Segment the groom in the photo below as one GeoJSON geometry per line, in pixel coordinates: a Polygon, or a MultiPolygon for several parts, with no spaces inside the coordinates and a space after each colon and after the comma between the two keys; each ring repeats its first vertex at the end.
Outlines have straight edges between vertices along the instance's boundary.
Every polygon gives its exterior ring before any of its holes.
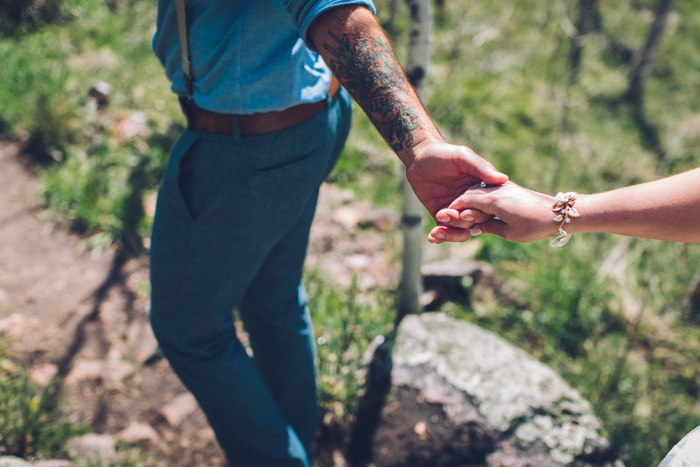
{"type": "MultiPolygon", "coordinates": [[[[230,0],[187,1],[187,26],[194,78],[190,100],[183,73],[174,1],[159,0],[157,26],[152,46],[172,83],[172,90],[182,97],[190,124],[173,149],[159,192],[151,247],[152,325],[161,347],[176,373],[198,400],[230,462],[237,466],[311,466],[311,447],[317,427],[313,335],[300,278],[319,187],[339,156],[350,127],[352,95],[405,166],[407,179],[420,200],[433,216],[477,181],[500,184],[508,178],[468,148],[447,143],[435,127],[404,74],[374,14],[372,0],[230,0]],[[250,358],[238,340],[231,312],[237,309],[249,335],[254,357],[250,358]],[[331,85],[331,73],[343,84],[340,90],[331,85]]],[[[453,227],[467,229],[484,217],[455,221],[453,227]]]]}

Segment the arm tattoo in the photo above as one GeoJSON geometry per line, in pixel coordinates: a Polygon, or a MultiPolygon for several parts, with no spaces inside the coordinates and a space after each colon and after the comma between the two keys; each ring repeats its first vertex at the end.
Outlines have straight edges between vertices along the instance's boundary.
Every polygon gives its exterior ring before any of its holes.
{"type": "Polygon", "coordinates": [[[363,108],[375,126],[394,151],[398,151],[413,146],[413,131],[419,127],[420,111],[412,107],[405,98],[410,90],[410,85],[403,75],[391,49],[381,38],[371,37],[361,33],[353,34],[344,34],[340,38],[330,32],[331,37],[335,42],[335,47],[328,44],[324,46],[335,58],[331,60],[330,67],[343,85],[363,108]]]}

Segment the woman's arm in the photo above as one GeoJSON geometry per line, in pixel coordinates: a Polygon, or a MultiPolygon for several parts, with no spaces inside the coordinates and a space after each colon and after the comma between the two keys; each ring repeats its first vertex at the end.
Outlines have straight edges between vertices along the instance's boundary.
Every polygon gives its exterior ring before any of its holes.
{"type": "MultiPolygon", "coordinates": [[[[700,167],[683,173],[654,181],[601,193],[578,196],[574,206],[580,215],[563,226],[567,233],[606,232],[629,236],[681,242],[700,243],[700,167]]],[[[495,234],[511,241],[530,242],[558,234],[558,223],[552,219],[557,215],[552,211],[553,198],[509,182],[503,186],[470,189],[444,210],[439,211],[436,218],[449,224],[462,217],[468,217],[472,208],[498,217],[474,226],[467,235],[461,230],[451,231],[449,227],[439,226],[433,229],[429,235],[429,240],[434,243],[469,240],[470,236],[485,233],[495,234]]]]}

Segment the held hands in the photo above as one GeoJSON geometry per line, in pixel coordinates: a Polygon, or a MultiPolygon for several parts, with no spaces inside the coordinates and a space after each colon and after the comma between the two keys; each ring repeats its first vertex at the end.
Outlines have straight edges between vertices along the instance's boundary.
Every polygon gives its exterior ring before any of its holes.
{"type": "Polygon", "coordinates": [[[431,243],[456,242],[469,240],[471,236],[487,233],[499,236],[507,240],[528,243],[558,234],[557,225],[553,220],[555,214],[552,210],[553,202],[550,196],[527,189],[512,182],[507,182],[502,185],[482,187],[478,185],[473,186],[452,202],[447,208],[439,210],[435,217],[442,224],[432,229],[428,238],[431,243]],[[468,229],[461,228],[465,218],[474,217],[475,210],[480,210],[480,216],[486,216],[484,220],[468,229]]]}
{"type": "Polygon", "coordinates": [[[492,164],[479,156],[467,147],[454,145],[441,141],[430,140],[419,143],[413,150],[414,157],[406,166],[406,176],[418,198],[439,224],[431,231],[428,238],[431,243],[462,242],[482,233],[494,234],[507,240],[528,243],[558,234],[557,224],[553,220],[555,214],[552,210],[553,202],[550,196],[527,189],[509,181],[507,175],[497,171],[492,164]],[[482,180],[487,186],[481,186],[482,180]]]}
{"type": "Polygon", "coordinates": [[[441,141],[430,140],[419,143],[412,151],[415,155],[411,161],[406,164],[406,177],[417,196],[433,217],[437,219],[440,212],[449,211],[450,234],[461,240],[447,239],[443,241],[458,241],[469,238],[469,230],[475,223],[487,221],[494,213],[485,213],[475,210],[470,210],[460,218],[459,214],[456,210],[460,205],[455,205],[460,196],[466,192],[470,186],[483,181],[489,184],[500,185],[508,180],[508,176],[497,171],[492,164],[479,156],[467,147],[454,145],[441,141]]]}

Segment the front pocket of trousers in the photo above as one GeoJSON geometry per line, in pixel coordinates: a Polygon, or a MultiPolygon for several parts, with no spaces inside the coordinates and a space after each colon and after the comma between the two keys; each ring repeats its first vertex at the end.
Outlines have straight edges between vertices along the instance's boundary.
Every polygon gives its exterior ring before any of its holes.
{"type": "Polygon", "coordinates": [[[160,196],[164,198],[161,202],[166,202],[175,210],[181,214],[186,220],[190,221],[194,219],[181,192],[180,185],[180,167],[183,160],[188,156],[198,140],[197,132],[187,130],[178,141],[172,151],[166,170],[163,181],[163,188],[160,196]]]}
{"type": "Polygon", "coordinates": [[[179,164],[177,183],[180,195],[186,208],[193,219],[197,219],[217,204],[217,198],[221,195],[221,191],[226,183],[227,177],[226,165],[208,151],[199,147],[201,142],[196,142],[183,156],[179,164]]]}
{"type": "Polygon", "coordinates": [[[241,149],[239,143],[227,136],[202,133],[200,137],[190,146],[179,162],[177,182],[179,193],[183,203],[193,220],[200,220],[206,217],[219,215],[223,211],[228,210],[224,205],[237,201],[231,199],[244,181],[253,174],[248,161],[249,157],[241,149]]]}

